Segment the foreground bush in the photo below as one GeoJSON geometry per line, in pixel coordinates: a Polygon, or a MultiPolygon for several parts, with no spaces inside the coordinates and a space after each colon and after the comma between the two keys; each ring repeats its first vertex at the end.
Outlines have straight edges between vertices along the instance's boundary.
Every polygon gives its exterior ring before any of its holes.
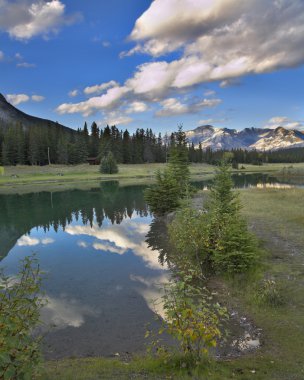
{"type": "MultiPolygon", "coordinates": [[[[158,333],[160,335],[165,332],[170,335],[178,341],[178,345],[170,348],[168,345],[164,346],[160,345],[159,339],[151,344],[156,347],[159,354],[166,359],[171,355],[177,353],[182,354],[184,358],[187,358],[189,363],[198,363],[209,354],[210,350],[216,346],[218,341],[222,335],[220,328],[223,322],[227,317],[227,311],[217,303],[213,301],[211,295],[199,280],[196,269],[188,268],[187,272],[179,271],[175,275],[164,288],[164,294],[162,301],[165,315],[165,319],[161,319],[162,326],[158,333]]],[[[149,331],[146,336],[150,335],[149,331]]]]}
{"type": "Polygon", "coordinates": [[[22,261],[21,269],[16,277],[6,277],[1,271],[0,276],[0,379],[6,380],[15,379],[21,380],[26,379],[35,379],[38,374],[42,360],[40,349],[40,338],[32,335],[34,329],[39,322],[40,310],[43,304],[43,301],[39,294],[41,282],[41,273],[36,260],[28,257],[22,261]]]}

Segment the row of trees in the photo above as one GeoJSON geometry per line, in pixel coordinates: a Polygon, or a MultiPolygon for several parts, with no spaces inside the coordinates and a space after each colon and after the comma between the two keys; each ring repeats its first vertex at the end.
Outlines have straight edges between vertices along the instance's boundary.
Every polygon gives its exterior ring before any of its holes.
{"type": "MultiPolygon", "coordinates": [[[[114,126],[100,129],[94,121],[89,129],[86,122],[83,128],[76,131],[58,125],[54,126],[50,125],[36,126],[26,129],[20,124],[12,125],[6,128],[0,126],[0,164],[5,165],[27,164],[31,165],[62,164],[77,164],[87,162],[88,157],[101,159],[111,151],[117,163],[134,164],[149,162],[167,162],[168,152],[171,146],[175,144],[175,134],[168,135],[154,134],[151,129],[138,129],[131,135],[127,129],[123,131],[114,126]]],[[[260,165],[269,162],[304,162],[304,148],[297,148],[268,152],[249,151],[241,149],[232,150],[232,160],[236,165],[240,163],[248,163],[260,165]]],[[[186,144],[185,148],[190,162],[216,164],[220,162],[227,151],[223,150],[214,151],[209,148],[203,150],[201,144],[196,148],[191,144],[186,144]]]]}

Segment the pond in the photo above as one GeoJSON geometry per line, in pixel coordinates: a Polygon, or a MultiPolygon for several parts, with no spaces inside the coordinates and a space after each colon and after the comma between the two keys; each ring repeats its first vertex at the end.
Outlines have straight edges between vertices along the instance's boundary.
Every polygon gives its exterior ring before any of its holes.
{"type": "MultiPolygon", "coordinates": [[[[150,248],[150,244],[161,251],[162,232],[153,220],[143,198],[143,186],[134,186],[120,187],[118,182],[102,182],[100,186],[89,190],[75,190],[56,192],[40,192],[22,195],[0,195],[0,256],[1,264],[10,275],[16,273],[19,264],[19,260],[30,254],[36,253],[42,268],[46,273],[43,283],[43,289],[48,302],[42,313],[42,318],[45,323],[44,351],[47,358],[58,358],[76,356],[111,356],[128,352],[142,352],[145,348],[144,336],[147,322],[155,329],[159,323],[154,319],[156,306],[153,301],[159,297],[159,285],[166,281],[169,275],[168,269],[160,264],[158,251],[150,248]]],[[[269,177],[262,176],[265,182],[255,176],[242,176],[234,179],[237,188],[262,183],[266,184],[279,183],[269,177]]],[[[201,187],[208,186],[209,182],[200,182],[195,185],[201,187]]]]}

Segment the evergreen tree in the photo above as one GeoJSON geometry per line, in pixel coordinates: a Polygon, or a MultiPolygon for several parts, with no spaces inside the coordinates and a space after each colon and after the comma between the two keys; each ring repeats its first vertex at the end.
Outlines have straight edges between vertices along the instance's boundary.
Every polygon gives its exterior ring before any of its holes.
{"type": "Polygon", "coordinates": [[[174,135],[174,139],[169,152],[169,170],[171,174],[176,181],[179,185],[180,189],[180,197],[182,198],[186,195],[189,188],[190,173],[189,166],[189,162],[187,146],[187,141],[185,133],[180,125],[178,131],[174,135]]]}
{"type": "Polygon", "coordinates": [[[118,173],[118,167],[115,159],[111,151],[108,154],[102,158],[100,165],[100,172],[104,174],[113,174],[118,173]]]}
{"type": "Polygon", "coordinates": [[[161,215],[175,210],[179,206],[180,202],[180,192],[179,185],[174,177],[169,170],[165,170],[164,172],[158,171],[156,173],[156,184],[152,187],[147,188],[144,193],[145,199],[149,206],[151,211],[156,214],[161,215]]]}
{"type": "Polygon", "coordinates": [[[239,199],[239,194],[233,190],[232,185],[233,185],[228,164],[224,161],[220,166],[214,180],[210,196],[210,202],[207,209],[209,215],[208,240],[207,245],[209,253],[209,257],[215,270],[222,273],[240,273],[248,270],[257,262],[258,247],[253,235],[249,232],[245,221],[240,213],[241,205],[239,199]]]}
{"type": "Polygon", "coordinates": [[[181,199],[188,195],[190,175],[186,137],[180,126],[178,131],[175,135],[173,144],[171,145],[168,168],[163,173],[159,172],[156,173],[156,185],[153,186],[146,189],[145,194],[145,198],[152,211],[157,214],[163,214],[172,211],[178,207],[181,199]]]}

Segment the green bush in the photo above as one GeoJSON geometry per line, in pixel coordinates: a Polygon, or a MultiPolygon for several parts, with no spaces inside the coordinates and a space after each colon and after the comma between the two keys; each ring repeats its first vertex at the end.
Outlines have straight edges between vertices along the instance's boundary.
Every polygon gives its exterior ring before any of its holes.
{"type": "MultiPolygon", "coordinates": [[[[222,335],[220,327],[223,320],[227,318],[227,311],[217,303],[212,302],[212,297],[205,287],[197,283],[196,271],[188,268],[187,272],[179,271],[164,288],[164,295],[162,299],[165,314],[165,318],[161,320],[162,326],[157,334],[160,335],[166,332],[178,341],[178,349],[184,358],[193,359],[188,362],[197,363],[209,354],[210,349],[216,347],[218,341],[222,335]]],[[[166,359],[172,354],[177,354],[175,345],[170,352],[170,347],[159,346],[159,339],[157,339],[157,344],[152,343],[152,347],[157,348],[159,353],[166,359]]],[[[146,337],[150,336],[151,332],[147,331],[146,337]]]]}
{"type": "Polygon", "coordinates": [[[17,276],[13,278],[5,276],[1,270],[0,275],[0,378],[4,380],[16,379],[20,380],[35,379],[38,375],[42,359],[40,351],[40,338],[32,335],[34,329],[39,322],[40,310],[43,305],[43,300],[40,295],[41,279],[41,273],[36,259],[27,256],[22,262],[21,268],[17,276]]]}
{"type": "Polygon", "coordinates": [[[107,155],[102,158],[100,165],[100,172],[104,174],[114,174],[118,173],[118,167],[115,159],[111,151],[107,155]]]}

